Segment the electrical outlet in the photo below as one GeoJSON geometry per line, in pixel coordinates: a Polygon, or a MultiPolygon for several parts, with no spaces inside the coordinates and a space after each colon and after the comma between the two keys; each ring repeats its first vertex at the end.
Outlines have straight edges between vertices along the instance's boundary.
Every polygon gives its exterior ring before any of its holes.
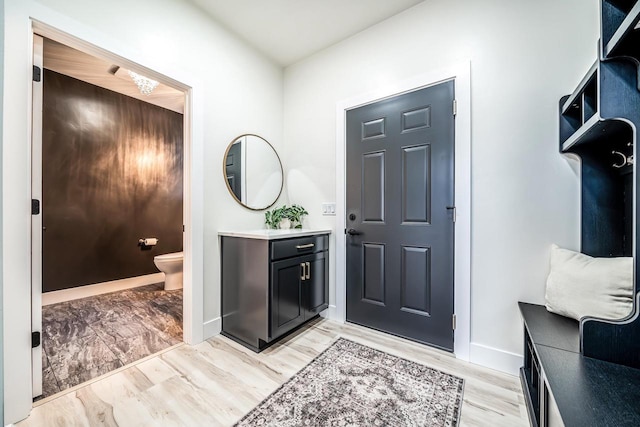
{"type": "Polygon", "coordinates": [[[323,203],[322,206],[322,215],[329,216],[335,216],[336,214],[336,204],[334,203],[323,203]]]}

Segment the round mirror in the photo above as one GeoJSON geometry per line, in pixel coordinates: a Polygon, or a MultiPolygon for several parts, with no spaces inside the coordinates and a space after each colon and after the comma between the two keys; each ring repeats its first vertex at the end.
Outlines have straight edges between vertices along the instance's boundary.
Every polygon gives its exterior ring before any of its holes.
{"type": "Polygon", "coordinates": [[[260,136],[250,134],[246,134],[238,137],[229,144],[224,157],[224,169],[225,181],[232,196],[242,205],[253,210],[260,210],[267,209],[275,203],[281,193],[283,185],[283,171],[279,156],[271,144],[260,136]]]}

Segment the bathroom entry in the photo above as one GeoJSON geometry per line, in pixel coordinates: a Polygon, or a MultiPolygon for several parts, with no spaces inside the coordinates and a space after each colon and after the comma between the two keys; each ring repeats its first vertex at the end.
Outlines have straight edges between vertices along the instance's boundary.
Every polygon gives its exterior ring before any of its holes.
{"type": "Polygon", "coordinates": [[[42,331],[42,335],[33,337],[33,395],[46,397],[176,344],[182,342],[183,186],[184,93],[100,59],[36,35],[34,45],[34,96],[32,188],[33,240],[33,331],[42,331]]]}

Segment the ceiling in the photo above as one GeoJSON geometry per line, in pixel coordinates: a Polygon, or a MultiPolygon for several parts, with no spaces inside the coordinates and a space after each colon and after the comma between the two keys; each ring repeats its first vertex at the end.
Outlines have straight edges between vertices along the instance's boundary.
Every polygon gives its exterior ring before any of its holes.
{"type": "Polygon", "coordinates": [[[117,65],[74,49],[49,39],[44,38],[44,68],[60,73],[94,85],[101,87],[183,114],[184,110],[184,93],[161,83],[156,87],[150,95],[143,95],[128,74],[122,70],[118,71],[117,65]]]}
{"type": "Polygon", "coordinates": [[[282,66],[287,66],[349,37],[413,6],[425,0],[234,0],[230,1],[212,0],[189,0],[199,6],[221,24],[282,66]]]}
{"type": "MultiPolygon", "coordinates": [[[[235,0],[231,1],[211,0],[188,0],[199,6],[221,24],[280,65],[287,66],[330,46],[413,6],[425,0],[235,0]]],[[[45,38],[44,43],[44,68],[180,113],[184,113],[184,93],[161,83],[150,95],[142,95],[123,69],[116,73],[117,65],[45,38]]]]}

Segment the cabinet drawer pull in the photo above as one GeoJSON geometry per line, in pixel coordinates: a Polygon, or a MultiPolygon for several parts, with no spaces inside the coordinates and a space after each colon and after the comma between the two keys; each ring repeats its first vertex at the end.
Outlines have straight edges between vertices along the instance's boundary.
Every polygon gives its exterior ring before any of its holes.
{"type": "Polygon", "coordinates": [[[308,243],[310,244],[298,245],[296,247],[298,250],[307,249],[313,248],[315,245],[314,243],[308,243]]]}
{"type": "Polygon", "coordinates": [[[310,263],[308,262],[306,262],[306,275],[305,279],[310,279],[310,263]]]}
{"type": "Polygon", "coordinates": [[[306,277],[305,271],[305,267],[306,267],[305,263],[300,263],[301,271],[301,276],[300,278],[301,280],[305,280],[305,275],[306,277]]]}

